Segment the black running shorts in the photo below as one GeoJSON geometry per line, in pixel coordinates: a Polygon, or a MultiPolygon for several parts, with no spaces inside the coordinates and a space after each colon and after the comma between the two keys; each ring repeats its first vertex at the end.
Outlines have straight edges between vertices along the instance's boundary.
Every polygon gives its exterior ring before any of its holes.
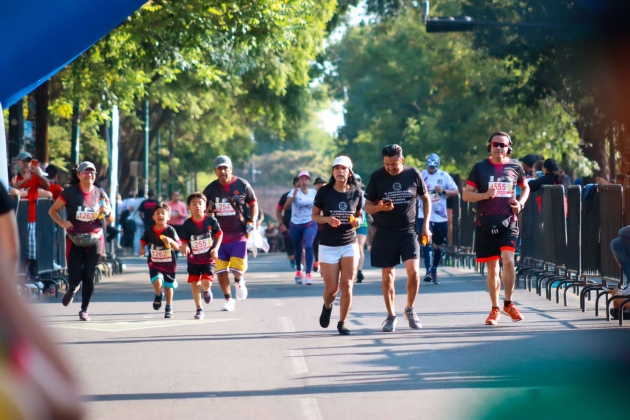
{"type": "Polygon", "coordinates": [[[393,267],[407,260],[414,259],[418,259],[420,254],[420,249],[417,235],[413,232],[397,232],[393,233],[378,227],[373,240],[371,252],[371,266],[381,268],[393,267]]]}
{"type": "MultiPolygon", "coordinates": [[[[432,243],[441,246],[446,244],[447,240],[448,226],[448,222],[430,222],[430,228],[432,235],[432,243]]],[[[422,233],[422,227],[424,223],[424,218],[418,218],[416,225],[416,232],[419,237],[422,233]]]]}
{"type": "Polygon", "coordinates": [[[519,236],[519,231],[517,222],[512,222],[500,235],[489,235],[484,233],[481,227],[477,227],[476,232],[476,240],[475,245],[477,262],[481,263],[501,259],[501,251],[510,251],[515,252],[519,236]]]}
{"type": "Polygon", "coordinates": [[[214,277],[216,268],[216,266],[214,263],[202,264],[193,264],[189,263],[187,269],[188,274],[192,276],[210,275],[210,276],[214,277]]]}

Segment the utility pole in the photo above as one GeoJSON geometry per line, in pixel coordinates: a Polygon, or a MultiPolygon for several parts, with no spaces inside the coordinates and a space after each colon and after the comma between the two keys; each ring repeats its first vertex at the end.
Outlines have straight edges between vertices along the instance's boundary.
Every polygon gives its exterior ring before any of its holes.
{"type": "Polygon", "coordinates": [[[36,106],[36,132],[35,136],[36,140],[36,151],[35,155],[38,160],[43,163],[49,163],[49,138],[48,134],[49,116],[49,83],[47,80],[35,90],[36,106]]]}
{"type": "Polygon", "coordinates": [[[169,145],[169,166],[168,164],[169,170],[169,176],[168,197],[170,198],[174,191],[173,184],[175,175],[173,169],[173,163],[174,155],[173,148],[174,144],[175,126],[175,122],[172,118],[170,122],[169,145]]]}
{"type": "Polygon", "coordinates": [[[161,137],[159,129],[156,133],[156,156],[155,160],[156,168],[156,197],[161,200],[162,187],[161,182],[160,159],[161,137]]]}
{"type": "Polygon", "coordinates": [[[72,123],[71,136],[71,164],[79,164],[80,154],[80,115],[79,104],[78,100],[75,100],[73,107],[72,123]]]}
{"type": "Polygon", "coordinates": [[[143,167],[144,185],[144,190],[145,194],[148,194],[149,188],[149,154],[150,132],[150,122],[149,120],[150,116],[149,101],[147,98],[144,103],[144,163],[143,167]]]}
{"type": "Polygon", "coordinates": [[[11,163],[11,159],[15,158],[19,152],[24,150],[24,121],[23,98],[22,98],[9,108],[9,112],[8,143],[9,163],[11,163]]]}

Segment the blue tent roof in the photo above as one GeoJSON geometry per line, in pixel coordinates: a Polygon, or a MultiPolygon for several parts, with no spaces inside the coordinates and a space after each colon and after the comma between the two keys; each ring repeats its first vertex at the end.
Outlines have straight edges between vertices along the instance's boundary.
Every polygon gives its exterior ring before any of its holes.
{"type": "Polygon", "coordinates": [[[122,22],[147,1],[145,0],[19,0],[0,0],[0,103],[5,107],[9,107],[62,69],[92,45],[122,22]]]}

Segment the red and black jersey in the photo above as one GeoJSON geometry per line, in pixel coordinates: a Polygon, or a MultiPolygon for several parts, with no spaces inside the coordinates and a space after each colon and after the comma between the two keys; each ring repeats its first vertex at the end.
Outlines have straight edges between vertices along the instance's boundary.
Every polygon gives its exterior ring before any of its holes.
{"type": "Polygon", "coordinates": [[[210,251],[212,249],[214,242],[222,233],[219,223],[215,217],[204,215],[203,221],[198,222],[194,221],[192,217],[186,220],[182,226],[181,230],[182,234],[181,241],[190,245],[190,252],[188,255],[188,264],[206,265],[215,261],[211,258],[210,251]]]}
{"type": "Polygon", "coordinates": [[[208,201],[208,207],[211,207],[214,214],[219,222],[224,235],[223,242],[227,243],[242,240],[246,240],[247,236],[246,227],[245,223],[249,220],[249,206],[256,202],[256,198],[253,189],[247,181],[234,176],[232,182],[226,185],[222,185],[218,180],[214,181],[205,188],[203,192],[208,201]],[[238,217],[238,211],[243,216],[244,222],[238,217]],[[238,208],[237,212],[230,202],[231,201],[238,208]]]}
{"type": "Polygon", "coordinates": [[[477,217],[492,216],[509,216],[514,214],[510,206],[516,201],[516,186],[522,186],[526,183],[525,173],[521,165],[517,160],[509,159],[504,163],[498,164],[493,163],[489,158],[476,163],[473,168],[468,178],[467,185],[473,187],[480,193],[484,193],[488,191],[490,185],[494,185],[497,192],[496,196],[491,199],[482,200],[477,203],[477,217]]]}
{"type": "Polygon", "coordinates": [[[149,245],[148,265],[150,269],[155,269],[167,273],[175,273],[177,269],[177,263],[176,252],[173,248],[168,248],[164,242],[160,237],[161,235],[172,239],[179,243],[179,238],[174,228],[168,225],[160,230],[155,226],[145,229],[144,233],[140,241],[142,246],[149,245]]]}
{"type": "Polygon", "coordinates": [[[101,219],[99,219],[99,207],[102,200],[108,205],[109,199],[106,193],[101,189],[95,186],[93,187],[92,191],[84,192],[79,185],[74,185],[62,191],[59,197],[64,203],[67,210],[67,220],[72,223],[72,228],[67,230],[70,233],[90,233],[102,230],[103,225],[101,219]]]}

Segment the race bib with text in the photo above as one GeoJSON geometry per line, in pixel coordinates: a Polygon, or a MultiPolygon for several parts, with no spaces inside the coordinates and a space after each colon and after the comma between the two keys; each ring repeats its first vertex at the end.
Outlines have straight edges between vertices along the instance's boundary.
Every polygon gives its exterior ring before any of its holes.
{"type": "Polygon", "coordinates": [[[496,197],[505,197],[509,198],[513,196],[514,192],[514,185],[509,182],[489,182],[489,188],[493,187],[497,192],[496,197]]]}
{"type": "Polygon", "coordinates": [[[151,260],[156,263],[167,263],[172,262],[172,258],[171,249],[166,248],[164,249],[153,249],[152,247],[151,252],[151,260]]]}
{"type": "Polygon", "coordinates": [[[215,206],[216,215],[219,216],[232,216],[236,214],[234,209],[230,203],[226,202],[218,202],[215,206]]]}

